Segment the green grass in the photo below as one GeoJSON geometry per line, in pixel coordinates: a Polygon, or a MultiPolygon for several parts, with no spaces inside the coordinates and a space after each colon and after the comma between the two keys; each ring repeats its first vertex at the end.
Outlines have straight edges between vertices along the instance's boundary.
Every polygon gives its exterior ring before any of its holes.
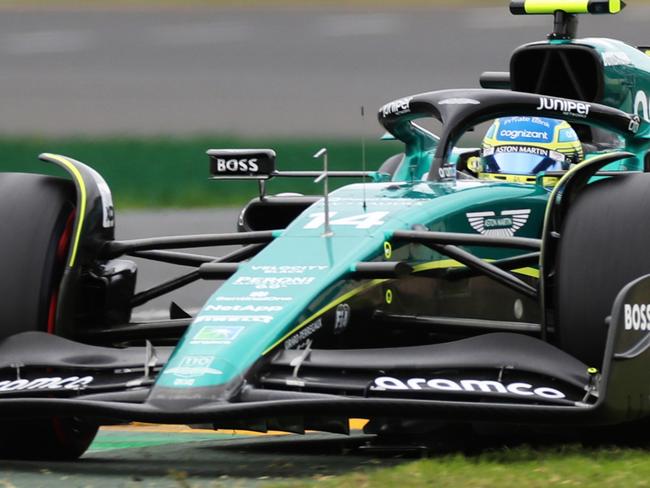
{"type": "MultiPolygon", "coordinates": [[[[329,149],[330,169],[361,170],[361,150],[359,141],[333,140],[260,140],[202,136],[182,139],[159,138],[137,139],[119,138],[85,139],[78,138],[66,139],[0,138],[0,171],[46,172],[59,175],[64,174],[57,168],[38,161],[37,156],[43,152],[62,154],[86,163],[100,172],[112,189],[117,209],[140,207],[181,207],[230,206],[239,205],[257,195],[257,184],[253,181],[208,181],[208,158],[204,152],[210,148],[271,148],[277,151],[277,167],[281,170],[319,170],[322,163],[311,156],[323,146],[329,149]]],[[[312,179],[292,179],[274,179],[269,185],[269,191],[273,193],[290,191],[313,194],[322,192],[322,185],[313,183],[312,179]]],[[[375,169],[385,158],[401,150],[399,143],[374,141],[367,144],[368,169],[375,169]]],[[[330,180],[338,185],[358,180],[330,180]]]]}
{"type": "Polygon", "coordinates": [[[641,449],[606,448],[600,449],[586,449],[576,446],[558,448],[534,449],[524,447],[491,451],[477,456],[453,455],[407,463],[393,468],[369,470],[340,476],[323,477],[280,484],[276,486],[316,486],[324,488],[347,487],[353,488],[410,486],[451,487],[544,488],[550,486],[583,487],[650,487],[650,451],[641,449]]]}

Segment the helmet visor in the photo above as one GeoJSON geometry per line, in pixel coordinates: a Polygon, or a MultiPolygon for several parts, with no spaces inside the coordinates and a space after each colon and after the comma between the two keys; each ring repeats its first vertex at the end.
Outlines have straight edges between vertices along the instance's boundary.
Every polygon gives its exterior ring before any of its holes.
{"type": "Polygon", "coordinates": [[[483,153],[484,172],[489,173],[527,175],[534,175],[543,171],[552,171],[565,169],[565,156],[559,152],[531,146],[498,146],[495,148],[486,148],[483,153]]]}

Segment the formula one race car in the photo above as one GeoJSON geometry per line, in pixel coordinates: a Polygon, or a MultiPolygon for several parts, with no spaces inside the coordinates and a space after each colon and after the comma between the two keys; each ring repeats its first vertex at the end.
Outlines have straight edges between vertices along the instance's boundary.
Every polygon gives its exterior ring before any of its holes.
{"type": "Polygon", "coordinates": [[[402,98],[382,106],[377,118],[390,137],[403,141],[406,149],[373,172],[328,172],[312,172],[277,171],[272,150],[209,150],[212,177],[258,180],[261,194],[242,210],[236,233],[115,240],[112,196],[104,180],[88,166],[64,156],[45,154],[40,158],[69,172],[70,179],[28,174],[0,174],[1,270],[0,413],[2,419],[1,455],[7,457],[75,458],[84,452],[101,424],[138,421],[263,430],[348,432],[349,418],[367,418],[367,433],[383,433],[413,427],[421,433],[447,425],[520,424],[525,426],[554,425],[562,429],[617,425],[648,431],[650,406],[650,235],[644,224],[650,212],[650,114],[650,59],[644,51],[611,39],[574,39],[578,13],[616,13],[623,5],[618,0],[573,2],[511,1],[514,14],[552,13],[555,23],[548,40],[521,46],[512,55],[509,73],[484,73],[480,89],[436,91],[402,98]],[[225,280],[194,317],[173,305],[168,320],[132,323],[131,309],[196,280],[225,280]],[[320,196],[266,195],[267,179],[286,176],[317,176],[327,184],[328,177],[357,176],[366,180],[320,196]],[[136,294],[136,266],[125,255],[192,268],[189,273],[136,294]],[[237,250],[218,257],[173,251],[179,249],[238,244],[237,250]],[[493,122],[480,148],[461,147],[469,130],[493,122]],[[439,138],[414,121],[429,117],[441,123],[439,138]],[[516,166],[532,155],[535,166],[516,166]]]}

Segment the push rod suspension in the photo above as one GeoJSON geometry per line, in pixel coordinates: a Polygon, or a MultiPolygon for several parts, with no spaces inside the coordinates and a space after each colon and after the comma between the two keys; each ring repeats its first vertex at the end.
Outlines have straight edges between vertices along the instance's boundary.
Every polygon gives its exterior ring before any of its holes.
{"type": "Polygon", "coordinates": [[[541,239],[514,237],[494,237],[461,233],[440,232],[426,231],[395,231],[392,235],[392,240],[399,240],[422,244],[426,245],[431,244],[439,244],[464,245],[507,248],[512,248],[529,249],[539,251],[541,247],[541,239]]]}
{"type": "Polygon", "coordinates": [[[129,253],[137,251],[157,250],[214,246],[235,245],[242,245],[258,243],[267,243],[273,240],[278,231],[254,231],[242,233],[206,234],[182,236],[172,236],[107,242],[101,250],[101,257],[106,258],[114,258],[129,253]]]}
{"type": "MultiPolygon", "coordinates": [[[[153,299],[163,295],[201,279],[201,275],[198,269],[195,270],[141,292],[133,296],[130,302],[132,308],[139,306],[153,299]]],[[[258,253],[264,246],[263,244],[253,244],[234,251],[219,258],[215,258],[212,262],[217,263],[227,263],[238,262],[249,258],[258,253]]]]}
{"type": "Polygon", "coordinates": [[[189,253],[170,251],[163,251],[153,250],[151,251],[137,251],[126,253],[130,256],[154,261],[177,265],[199,267],[201,264],[213,262],[217,257],[189,253]]]}
{"type": "MultiPolygon", "coordinates": [[[[539,262],[540,252],[534,252],[515,256],[510,258],[506,258],[490,262],[490,264],[504,270],[511,270],[519,268],[538,264],[539,262]]],[[[478,270],[466,267],[465,268],[448,269],[444,274],[445,278],[452,279],[462,279],[472,277],[482,273],[478,270]]]]}
{"type": "Polygon", "coordinates": [[[431,244],[425,244],[430,248],[458,261],[463,264],[471,268],[478,270],[483,274],[500,283],[533,299],[537,299],[538,293],[536,289],[513,275],[497,267],[490,263],[484,261],[472,254],[456,246],[451,245],[431,244]]]}

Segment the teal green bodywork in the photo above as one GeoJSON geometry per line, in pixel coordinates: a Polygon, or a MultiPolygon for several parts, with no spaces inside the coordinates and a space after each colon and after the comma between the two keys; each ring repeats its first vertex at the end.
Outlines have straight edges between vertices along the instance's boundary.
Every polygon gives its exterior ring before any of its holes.
{"type": "MultiPolygon", "coordinates": [[[[425,182],[439,138],[415,124],[405,124],[393,134],[405,142],[405,158],[389,182],[350,185],[331,193],[329,199],[333,236],[324,236],[323,199],[308,208],[263,250],[248,262],[242,264],[237,273],[221,286],[206,303],[177,346],[173,355],[157,379],[156,387],[189,390],[199,387],[218,387],[243,377],[260,358],[279,347],[289,335],[314,322],[327,304],[341,296],[374,283],[352,280],[346,276],[357,262],[386,259],[384,245],[394,230],[410,230],[415,225],[425,225],[428,230],[475,233],[466,214],[472,212],[493,212],[498,216],[502,210],[531,209],[530,217],[515,236],[539,238],[550,189],[542,186],[543,178],[539,176],[537,184],[518,184],[492,181],[460,180],[449,182],[425,182]],[[197,375],[196,362],[201,362],[201,369],[197,375]]],[[[641,116],[641,123],[637,134],[621,135],[622,146],[638,157],[613,163],[604,170],[642,170],[644,157],[650,146],[650,116],[647,111],[650,92],[650,58],[640,51],[615,40],[591,39],[545,42],[560,44],[569,42],[596,50],[605,62],[602,98],[599,102],[641,116]]],[[[470,250],[483,259],[496,259],[512,255],[512,251],[477,249],[470,250]]],[[[408,264],[415,265],[444,258],[427,249],[419,259],[408,264]]],[[[447,156],[453,164],[458,154],[456,150],[447,156]]]]}
{"type": "Polygon", "coordinates": [[[624,142],[625,150],[638,154],[638,165],[628,160],[615,163],[605,169],[612,170],[642,170],[641,161],[650,147],[650,56],[644,52],[621,41],[607,38],[584,38],[580,39],[547,41],[529,44],[529,46],[547,44],[583,46],[590,48],[597,52],[604,64],[603,75],[603,87],[602,96],[596,102],[619,109],[625,112],[637,114],[641,119],[639,130],[633,137],[628,137],[624,142]]]}
{"type": "MultiPolygon", "coordinates": [[[[641,51],[618,40],[602,38],[585,38],[568,41],[552,41],[551,43],[565,44],[570,43],[574,45],[590,47],[599,53],[605,64],[603,93],[599,103],[620,109],[628,113],[637,113],[645,122],[650,122],[647,110],[644,114],[635,102],[636,95],[640,91],[645,93],[647,106],[647,99],[650,94],[650,57],[641,51]],[[622,64],[613,64],[619,58],[622,64]],[[623,63],[627,59],[630,63],[623,63]]],[[[637,137],[645,136],[650,132],[650,127],[647,123],[642,125],[637,137]]]]}
{"type": "MultiPolygon", "coordinates": [[[[436,183],[430,182],[355,184],[340,189],[330,194],[331,237],[323,236],[324,227],[319,216],[323,214],[323,202],[318,202],[308,209],[285,230],[283,234],[247,263],[208,300],[180,342],[156,384],[167,387],[204,387],[226,383],[243,374],[272,345],[277,343],[306,318],[337,296],[359,286],[359,282],[344,279],[354,263],[384,258],[384,243],[394,230],[407,230],[426,221],[431,230],[457,232],[475,232],[468,223],[466,213],[485,210],[496,211],[521,207],[532,209],[531,217],[517,235],[531,237],[539,235],[549,190],[535,185],[521,185],[497,182],[459,181],[454,183],[436,183]],[[181,375],[168,372],[181,368],[187,356],[215,357],[209,367],[220,374],[207,374],[189,381],[181,375]],[[288,271],[304,266],[306,271],[283,274],[284,265],[288,271]],[[236,304],[261,309],[232,310],[236,304]],[[366,208],[364,212],[362,193],[366,193],[366,208]]],[[[487,258],[499,258],[503,252],[493,251],[487,258]]]]}
{"type": "MultiPolygon", "coordinates": [[[[603,169],[613,171],[638,171],[643,169],[643,160],[650,147],[650,56],[641,51],[618,40],[601,38],[583,38],[585,39],[556,40],[533,43],[521,47],[545,45],[571,45],[589,48],[597,52],[604,65],[602,95],[596,102],[616,108],[628,113],[635,113],[642,119],[638,132],[632,136],[620,136],[624,139],[621,143],[625,150],[637,154],[636,160],[627,159],[614,163],[603,169]]],[[[439,141],[438,137],[422,127],[407,123],[416,120],[416,116],[411,118],[405,117],[402,126],[396,128],[395,135],[405,143],[405,159],[392,177],[394,181],[411,181],[426,178],[432,163],[433,157],[439,141]]],[[[455,147],[453,152],[447,157],[454,163],[460,150],[455,147]]]]}

